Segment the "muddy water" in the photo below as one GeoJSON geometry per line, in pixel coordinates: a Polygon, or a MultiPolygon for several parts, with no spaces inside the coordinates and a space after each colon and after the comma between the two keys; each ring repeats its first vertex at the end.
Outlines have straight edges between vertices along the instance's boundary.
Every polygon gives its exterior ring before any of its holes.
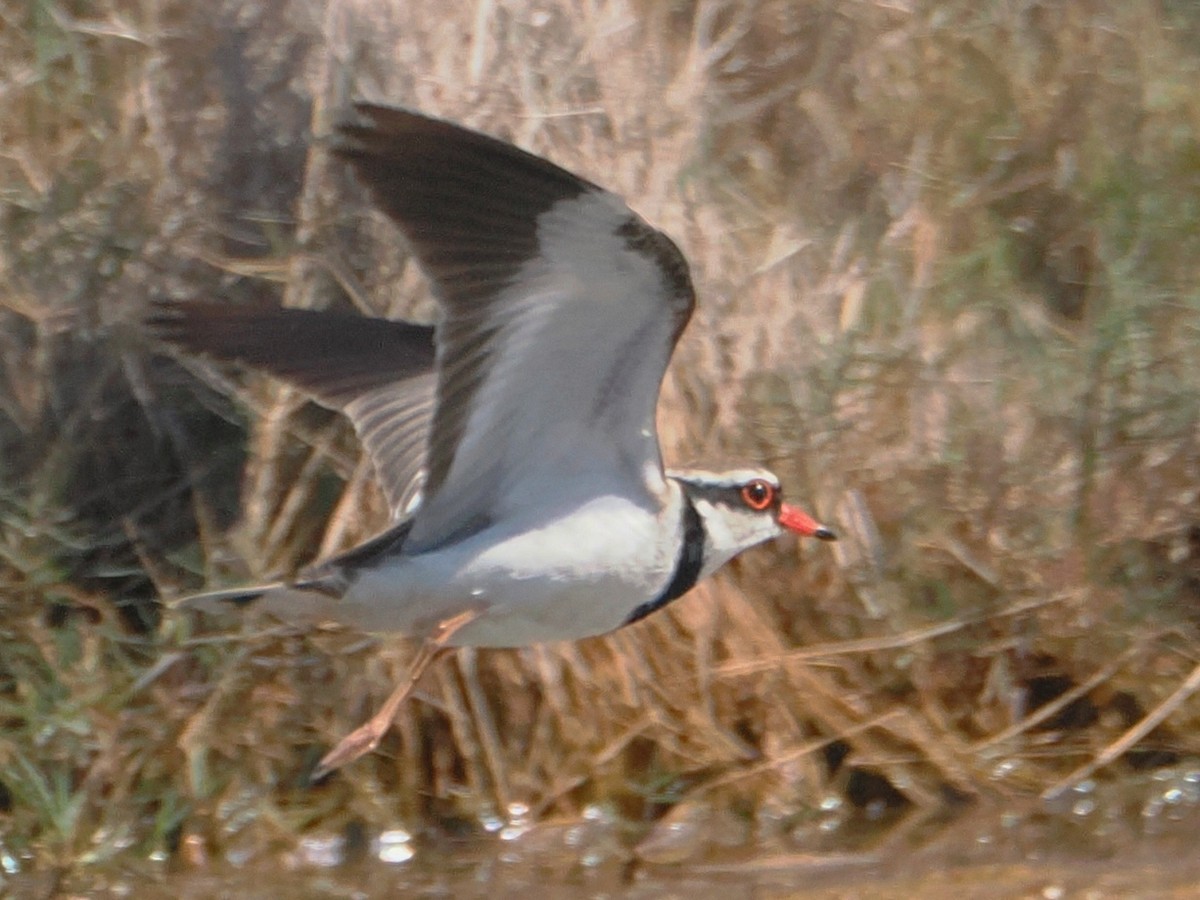
{"type": "Polygon", "coordinates": [[[1050,802],[991,805],[983,801],[952,815],[922,816],[916,812],[886,822],[832,807],[816,816],[787,821],[750,823],[701,804],[681,808],[648,832],[637,832],[596,808],[577,821],[533,823],[521,807],[507,818],[481,821],[482,837],[464,841],[416,839],[401,827],[349,841],[339,835],[313,835],[272,861],[235,858],[182,871],[179,862],[139,860],[104,872],[28,875],[6,884],[18,896],[168,897],[174,900],[227,896],[248,898],[503,897],[536,898],[680,897],[689,900],[733,900],[767,898],[885,900],[905,898],[1038,898],[1044,900],[1123,898],[1200,898],[1200,768],[1183,768],[1105,785],[1088,782],[1050,802]]]}
{"type": "MultiPolygon", "coordinates": [[[[325,898],[506,898],[580,900],[587,898],[685,898],[691,900],[763,900],[774,897],[795,900],[911,900],[915,898],[952,898],[960,900],[1075,900],[1200,898],[1200,869],[1190,856],[1176,853],[1161,857],[1147,847],[1126,857],[1103,860],[1059,860],[1055,862],[953,865],[923,871],[891,872],[863,871],[855,875],[807,872],[804,863],[766,874],[752,866],[736,872],[716,873],[684,867],[671,871],[638,873],[631,879],[599,871],[563,879],[508,865],[484,866],[470,873],[457,869],[443,874],[354,869],[338,873],[247,871],[198,873],[168,877],[112,876],[83,885],[59,884],[68,890],[54,896],[161,898],[173,900],[230,897],[258,900],[325,898]]],[[[47,892],[18,890],[13,896],[53,896],[47,892]]]]}

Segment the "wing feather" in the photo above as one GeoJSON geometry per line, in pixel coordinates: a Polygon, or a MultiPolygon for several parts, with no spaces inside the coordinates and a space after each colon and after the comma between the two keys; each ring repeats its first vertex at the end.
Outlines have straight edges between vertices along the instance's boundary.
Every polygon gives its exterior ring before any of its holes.
{"type": "Polygon", "coordinates": [[[357,118],[338,127],[336,152],[351,163],[381,209],[398,225],[434,286],[442,315],[436,335],[427,327],[330,312],[199,303],[160,304],[149,321],[158,336],[187,350],[260,367],[307,390],[319,401],[348,414],[375,463],[395,514],[408,513],[418,490],[424,497],[405,540],[414,553],[530,507],[543,516],[555,496],[612,491],[654,502],[665,489],[654,414],[665,367],[695,304],[687,263],[673,242],[634,214],[619,197],[539,157],[479,132],[401,109],[357,103],[357,118]]]}
{"type": "Polygon", "coordinates": [[[410,539],[411,548],[430,547],[545,498],[529,489],[545,478],[560,486],[651,494],[662,491],[662,471],[654,419],[658,393],[669,356],[692,311],[694,295],[686,262],[669,238],[650,227],[613,194],[549,162],[495,138],[402,109],[358,103],[356,119],[339,127],[337,152],[351,162],[378,206],[396,222],[433,285],[443,313],[438,332],[436,407],[431,426],[425,496],[410,539]]]}
{"type": "Polygon", "coordinates": [[[156,303],[145,324],[160,339],[190,352],[260,368],[306,391],[321,404],[346,413],[374,463],[394,517],[409,509],[422,481],[426,446],[433,410],[435,353],[432,327],[332,311],[315,311],[259,305],[237,305],[205,301],[165,302],[156,303]]]}

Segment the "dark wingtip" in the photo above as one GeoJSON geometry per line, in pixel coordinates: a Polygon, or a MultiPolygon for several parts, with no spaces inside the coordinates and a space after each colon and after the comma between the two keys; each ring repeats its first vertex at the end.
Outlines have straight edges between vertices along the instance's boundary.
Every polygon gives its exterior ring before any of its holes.
{"type": "Polygon", "coordinates": [[[258,587],[254,588],[221,590],[192,595],[170,601],[167,605],[172,609],[178,611],[194,610],[206,614],[219,614],[230,609],[244,609],[264,597],[269,588],[258,587]]]}
{"type": "Polygon", "coordinates": [[[236,608],[245,608],[258,601],[265,595],[263,591],[249,592],[223,598],[221,601],[227,605],[236,608]]]}

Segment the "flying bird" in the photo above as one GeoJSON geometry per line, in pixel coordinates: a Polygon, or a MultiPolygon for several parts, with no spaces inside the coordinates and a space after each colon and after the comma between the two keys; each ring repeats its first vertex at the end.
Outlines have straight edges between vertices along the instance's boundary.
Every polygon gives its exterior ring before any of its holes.
{"type": "Polygon", "coordinates": [[[801,509],[783,502],[779,480],[766,469],[749,467],[720,472],[664,469],[656,428],[656,405],[667,363],[696,303],[689,268],[677,246],[609,191],[508,143],[446,121],[398,108],[359,102],[352,118],[337,127],[333,152],[349,163],[380,209],[397,225],[434,289],[440,316],[436,327],[337,312],[195,301],[159,301],[146,321],[153,335],[185,351],[263,369],[347,415],[375,466],[393,515],[390,527],[365,543],[276,583],[205,593],[180,601],[191,608],[256,607],[287,621],[327,620],[370,632],[403,634],[423,639],[408,676],[376,714],[320,760],[316,778],[374,749],[431,660],[455,646],[509,647],[599,635],[637,621],[677,598],[742,551],[789,531],[831,541],[835,534],[801,509]]]}

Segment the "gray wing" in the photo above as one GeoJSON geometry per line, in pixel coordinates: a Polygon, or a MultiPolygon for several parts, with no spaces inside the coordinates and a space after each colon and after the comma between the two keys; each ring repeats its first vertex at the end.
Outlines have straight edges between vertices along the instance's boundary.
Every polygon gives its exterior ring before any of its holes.
{"type": "Polygon", "coordinates": [[[379,206],[397,223],[434,287],[443,313],[437,337],[437,402],[431,428],[425,494],[407,547],[428,548],[506,516],[513,517],[553,501],[547,491],[619,491],[632,496],[665,490],[654,416],[662,378],[675,343],[690,317],[695,299],[686,263],[673,242],[632,213],[620,198],[540,158],[486,135],[400,109],[359,103],[357,120],[340,126],[337,153],[351,162],[379,206]]]}
{"type": "Polygon", "coordinates": [[[145,323],[158,338],[187,351],[262,369],[308,392],[319,403],[347,414],[373,462],[395,518],[409,510],[421,487],[435,388],[433,327],[343,313],[198,301],[156,303],[145,323]]]}

